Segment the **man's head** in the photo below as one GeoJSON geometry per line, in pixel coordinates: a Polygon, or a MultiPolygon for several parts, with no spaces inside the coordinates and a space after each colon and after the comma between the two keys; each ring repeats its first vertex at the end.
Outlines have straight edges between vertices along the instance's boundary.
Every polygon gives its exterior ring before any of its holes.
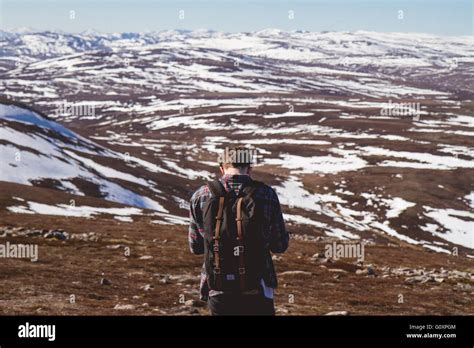
{"type": "Polygon", "coordinates": [[[220,168],[221,174],[238,175],[249,175],[251,170],[251,165],[254,159],[254,155],[252,150],[241,146],[235,146],[233,147],[226,147],[222,153],[219,156],[218,160],[220,168]]]}

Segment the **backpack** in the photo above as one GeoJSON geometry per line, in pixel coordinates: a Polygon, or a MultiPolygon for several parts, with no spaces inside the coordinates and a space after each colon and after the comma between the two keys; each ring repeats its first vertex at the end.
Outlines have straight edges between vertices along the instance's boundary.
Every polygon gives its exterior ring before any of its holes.
{"type": "Polygon", "coordinates": [[[263,184],[253,180],[241,187],[237,196],[233,190],[226,192],[219,179],[208,183],[211,194],[211,198],[206,201],[203,208],[204,230],[204,264],[208,277],[208,284],[210,289],[230,293],[239,293],[261,289],[261,280],[263,276],[264,260],[265,251],[262,231],[263,223],[263,210],[261,204],[257,204],[253,196],[256,189],[263,184]]]}

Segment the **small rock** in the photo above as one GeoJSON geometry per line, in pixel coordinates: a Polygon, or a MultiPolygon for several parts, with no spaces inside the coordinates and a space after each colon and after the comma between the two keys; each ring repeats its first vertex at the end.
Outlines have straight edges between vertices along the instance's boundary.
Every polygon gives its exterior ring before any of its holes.
{"type": "Polygon", "coordinates": [[[323,256],[325,256],[323,252],[319,252],[321,253],[316,253],[311,256],[312,259],[323,258],[325,257],[323,256]]]}
{"type": "Polygon", "coordinates": [[[286,271],[280,274],[280,276],[293,275],[299,275],[310,276],[313,274],[310,272],[297,270],[295,271],[286,271]]]}
{"type": "Polygon", "coordinates": [[[406,278],[405,281],[405,282],[410,283],[418,283],[422,284],[428,282],[432,280],[432,278],[428,276],[424,275],[417,275],[419,276],[414,276],[406,278]]]}
{"type": "Polygon", "coordinates": [[[116,310],[135,310],[136,308],[136,306],[131,304],[118,304],[113,308],[116,310]]]}
{"type": "Polygon", "coordinates": [[[458,288],[461,290],[468,291],[474,290],[474,286],[471,285],[466,283],[457,283],[456,286],[458,288]]]}
{"type": "Polygon", "coordinates": [[[342,273],[349,273],[346,270],[334,268],[331,269],[330,267],[328,270],[329,272],[342,273]]]}
{"type": "Polygon", "coordinates": [[[99,237],[97,233],[93,232],[88,232],[90,233],[75,233],[71,235],[71,239],[73,239],[83,241],[88,241],[97,242],[99,239],[99,237]]]}
{"type": "Polygon", "coordinates": [[[333,312],[329,312],[324,315],[331,316],[348,316],[349,314],[349,312],[347,311],[331,311],[333,312]]]}
{"type": "Polygon", "coordinates": [[[44,234],[44,238],[52,238],[60,240],[65,240],[69,239],[69,235],[65,232],[58,230],[52,230],[44,234]]]}
{"type": "Polygon", "coordinates": [[[358,275],[366,275],[368,274],[367,269],[359,269],[354,272],[358,275]]]}
{"type": "Polygon", "coordinates": [[[111,283],[108,279],[104,278],[101,278],[100,283],[102,285],[111,285],[111,283]]]}
{"type": "Polygon", "coordinates": [[[203,301],[201,301],[190,299],[192,300],[188,300],[183,303],[187,306],[194,307],[205,307],[206,305],[207,304],[203,301]]]}
{"type": "Polygon", "coordinates": [[[138,259],[141,260],[148,260],[153,258],[153,257],[149,255],[146,255],[142,256],[138,259]]]}
{"type": "Polygon", "coordinates": [[[460,278],[465,278],[467,277],[467,273],[466,272],[456,271],[458,270],[454,270],[453,269],[452,274],[460,278]]]}
{"type": "Polygon", "coordinates": [[[444,278],[436,277],[434,278],[435,282],[440,283],[444,282],[444,278]]]}
{"type": "Polygon", "coordinates": [[[109,249],[115,250],[119,249],[123,247],[121,244],[117,244],[113,245],[107,245],[106,248],[109,249]]]}
{"type": "Polygon", "coordinates": [[[144,291],[149,291],[153,289],[154,288],[153,285],[149,284],[144,285],[142,288],[144,291]]]}
{"type": "Polygon", "coordinates": [[[164,276],[163,278],[159,280],[161,284],[162,283],[165,284],[169,284],[171,283],[169,279],[169,276],[164,276]]]}
{"type": "Polygon", "coordinates": [[[333,260],[329,258],[321,258],[317,260],[321,263],[333,263],[333,260]]]}
{"type": "Polygon", "coordinates": [[[277,308],[276,311],[276,313],[287,314],[289,313],[289,310],[285,308],[277,308]]]}
{"type": "Polygon", "coordinates": [[[200,276],[192,274],[182,274],[180,275],[169,275],[169,279],[179,284],[195,284],[199,282],[199,278],[200,276]]]}
{"type": "Polygon", "coordinates": [[[34,237],[42,235],[41,231],[37,230],[30,230],[25,232],[25,236],[30,237],[34,237]]]}

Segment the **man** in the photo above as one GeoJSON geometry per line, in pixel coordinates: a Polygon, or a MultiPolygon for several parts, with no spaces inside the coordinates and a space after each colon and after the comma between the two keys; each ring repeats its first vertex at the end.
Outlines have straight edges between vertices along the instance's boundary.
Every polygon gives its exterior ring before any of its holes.
{"type": "Polygon", "coordinates": [[[270,187],[251,178],[251,157],[247,148],[235,147],[224,151],[225,156],[220,156],[219,165],[222,178],[199,188],[191,198],[190,211],[189,242],[190,249],[193,254],[205,254],[200,286],[201,300],[207,300],[211,315],[275,315],[273,291],[277,286],[277,279],[270,252],[283,253],[288,248],[289,236],[286,230],[278,198],[274,190],[270,187]],[[247,154],[247,156],[228,156],[231,154],[247,154]]]}

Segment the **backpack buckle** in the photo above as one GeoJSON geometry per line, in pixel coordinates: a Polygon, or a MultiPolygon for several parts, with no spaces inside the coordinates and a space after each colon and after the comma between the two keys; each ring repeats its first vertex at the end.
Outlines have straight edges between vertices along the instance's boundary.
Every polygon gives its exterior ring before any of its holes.
{"type": "Polygon", "coordinates": [[[239,274],[240,275],[244,275],[246,273],[245,268],[238,268],[239,274]]]}
{"type": "Polygon", "coordinates": [[[219,268],[214,268],[214,272],[217,276],[218,275],[221,273],[221,269],[219,268]]]}

